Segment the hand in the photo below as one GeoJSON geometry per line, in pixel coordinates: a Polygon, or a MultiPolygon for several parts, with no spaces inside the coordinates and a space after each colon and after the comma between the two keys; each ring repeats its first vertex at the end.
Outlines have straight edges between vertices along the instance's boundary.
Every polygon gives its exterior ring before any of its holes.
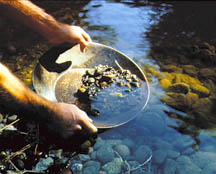
{"type": "Polygon", "coordinates": [[[59,24],[60,26],[59,31],[54,31],[57,33],[53,33],[54,36],[50,38],[48,38],[49,41],[54,44],[69,43],[78,43],[80,44],[80,48],[83,53],[85,47],[87,46],[88,42],[91,42],[91,38],[90,37],[83,29],[78,26],[71,26],[67,24],[59,24]]]}
{"type": "Polygon", "coordinates": [[[85,112],[79,109],[76,105],[63,103],[55,103],[53,109],[54,114],[52,117],[51,122],[48,123],[48,127],[52,130],[57,131],[58,134],[62,137],[66,139],[73,135],[74,135],[75,132],[83,130],[87,131],[87,133],[95,133],[97,132],[97,128],[93,125],[93,121],[89,118],[85,112]]]}

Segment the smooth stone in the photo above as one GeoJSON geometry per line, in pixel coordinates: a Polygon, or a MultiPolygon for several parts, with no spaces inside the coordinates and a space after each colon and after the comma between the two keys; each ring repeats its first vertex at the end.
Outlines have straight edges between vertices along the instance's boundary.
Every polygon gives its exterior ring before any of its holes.
{"type": "Polygon", "coordinates": [[[157,150],[153,152],[153,162],[159,165],[161,165],[165,160],[167,156],[167,151],[163,150],[157,150]]]}
{"type": "Polygon", "coordinates": [[[53,158],[49,157],[44,159],[43,159],[38,162],[33,170],[38,171],[42,171],[48,169],[48,167],[54,164],[54,162],[53,158]]]}
{"type": "Polygon", "coordinates": [[[83,154],[79,154],[79,157],[80,161],[85,162],[89,160],[90,160],[90,156],[88,155],[83,154]]]}
{"type": "Polygon", "coordinates": [[[120,174],[123,163],[123,161],[119,158],[115,158],[110,162],[106,163],[102,168],[103,170],[107,172],[107,174],[120,174]]]}
{"type": "Polygon", "coordinates": [[[195,153],[195,150],[192,148],[190,147],[181,152],[182,155],[188,155],[186,156],[191,155],[195,153]]]}
{"type": "Polygon", "coordinates": [[[167,158],[164,166],[164,171],[163,169],[164,174],[174,174],[177,168],[177,162],[171,159],[167,158]]]}
{"type": "Polygon", "coordinates": [[[96,151],[92,151],[94,152],[90,153],[90,158],[93,160],[95,160],[97,155],[97,152],[96,151]]]}
{"type": "Polygon", "coordinates": [[[167,153],[167,157],[173,159],[175,159],[180,156],[180,153],[173,150],[168,150],[167,153]]]}
{"type": "Polygon", "coordinates": [[[205,174],[215,174],[216,172],[216,162],[212,162],[214,163],[210,163],[205,166],[202,172],[205,174]]]}
{"type": "Polygon", "coordinates": [[[84,167],[93,167],[97,169],[98,171],[100,169],[101,165],[98,161],[95,161],[91,160],[89,161],[88,161],[84,163],[84,167]]]}
{"type": "Polygon", "coordinates": [[[152,144],[152,147],[155,149],[159,149],[167,151],[173,149],[173,145],[170,143],[162,140],[158,138],[154,140],[152,144]]]}
{"type": "Polygon", "coordinates": [[[130,166],[130,168],[135,168],[140,165],[140,163],[136,161],[128,161],[128,163],[130,166]]]}
{"type": "Polygon", "coordinates": [[[99,174],[99,170],[93,166],[89,166],[85,168],[84,167],[82,174],[99,174]]]}
{"type": "Polygon", "coordinates": [[[94,150],[97,150],[105,144],[105,140],[101,139],[103,138],[98,137],[96,142],[94,146],[93,147],[94,150]]]}
{"type": "Polygon", "coordinates": [[[9,116],[8,119],[10,122],[15,121],[17,119],[17,115],[11,115],[13,116],[9,116]]]}
{"type": "Polygon", "coordinates": [[[128,148],[132,149],[135,145],[134,141],[130,140],[132,139],[127,138],[122,140],[122,144],[126,145],[128,148]]]}
{"type": "Polygon", "coordinates": [[[143,163],[144,162],[150,158],[151,155],[152,157],[152,151],[149,147],[145,145],[140,145],[142,146],[139,146],[137,150],[136,149],[134,153],[133,156],[134,154],[134,159],[136,159],[139,163],[143,163]]]}
{"type": "Polygon", "coordinates": [[[110,145],[106,145],[98,149],[98,151],[96,153],[96,159],[103,163],[103,164],[111,161],[114,159],[115,155],[113,150],[111,146],[110,148],[110,145]]]}
{"type": "Polygon", "coordinates": [[[118,139],[109,139],[106,141],[106,145],[108,145],[113,146],[118,145],[122,143],[122,140],[118,139]]]}
{"type": "Polygon", "coordinates": [[[125,145],[120,144],[115,146],[114,147],[113,149],[124,159],[126,159],[129,155],[130,157],[130,149],[125,145]]]}
{"type": "Polygon", "coordinates": [[[74,173],[78,174],[81,174],[83,170],[83,164],[78,162],[79,163],[75,163],[71,165],[70,164],[70,168],[74,173]]]}
{"type": "Polygon", "coordinates": [[[183,151],[188,148],[193,146],[195,142],[190,136],[181,136],[181,137],[177,139],[173,145],[178,149],[178,150],[183,151]]]}
{"type": "Polygon", "coordinates": [[[200,151],[191,156],[193,162],[202,169],[206,166],[211,163],[215,163],[216,157],[216,153],[210,152],[204,152],[200,151]]]}
{"type": "Polygon", "coordinates": [[[139,131],[141,135],[142,133],[143,135],[143,131],[144,133],[146,129],[149,130],[152,136],[158,136],[163,135],[166,129],[165,120],[161,115],[157,113],[152,110],[151,111],[145,112],[145,116],[136,119],[138,133],[139,131]]]}
{"type": "Polygon", "coordinates": [[[178,157],[176,161],[177,163],[177,167],[176,174],[201,174],[201,170],[198,166],[194,164],[190,158],[186,156],[182,156],[178,157]]]}

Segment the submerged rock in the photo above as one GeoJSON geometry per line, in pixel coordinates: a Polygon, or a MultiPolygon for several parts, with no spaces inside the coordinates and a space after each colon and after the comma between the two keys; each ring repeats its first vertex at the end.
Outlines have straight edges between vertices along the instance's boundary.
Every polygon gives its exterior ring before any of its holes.
{"type": "Polygon", "coordinates": [[[184,65],[183,68],[183,72],[189,75],[194,77],[195,76],[198,74],[197,68],[193,65],[184,65]]]}
{"type": "Polygon", "coordinates": [[[190,158],[186,156],[182,156],[178,157],[176,161],[177,163],[177,167],[176,174],[201,174],[201,170],[198,166],[194,164],[190,158]]]}
{"type": "Polygon", "coordinates": [[[177,162],[173,160],[168,158],[166,161],[165,165],[164,166],[164,174],[174,174],[177,168],[177,162]]]}
{"type": "Polygon", "coordinates": [[[154,151],[153,154],[153,162],[158,165],[164,164],[163,163],[165,160],[167,156],[167,151],[159,149],[159,150],[154,151]]]}
{"type": "Polygon", "coordinates": [[[99,161],[103,163],[103,164],[109,162],[113,160],[115,155],[113,150],[112,147],[111,147],[107,145],[104,146],[98,149],[96,153],[96,157],[99,161]]]}
{"type": "Polygon", "coordinates": [[[170,106],[176,109],[181,111],[185,111],[189,110],[188,99],[187,101],[186,96],[185,94],[177,93],[173,93],[169,92],[167,96],[161,97],[161,99],[160,100],[170,106]]]}
{"type": "Polygon", "coordinates": [[[118,145],[114,146],[114,150],[124,159],[126,159],[129,155],[130,157],[130,149],[125,145],[119,144],[121,145],[118,145]]]}
{"type": "Polygon", "coordinates": [[[180,68],[175,65],[165,65],[161,66],[160,70],[163,71],[169,72],[173,72],[182,73],[182,68],[180,68]]]}
{"type": "Polygon", "coordinates": [[[44,159],[43,159],[38,162],[33,170],[38,171],[43,171],[48,169],[48,167],[54,164],[54,162],[53,158],[49,157],[44,159]]]}
{"type": "Polygon", "coordinates": [[[152,151],[149,147],[145,145],[142,145],[138,147],[139,148],[135,150],[134,155],[134,159],[141,163],[145,162],[149,157],[150,159],[151,154],[152,156],[152,151]]]}
{"type": "Polygon", "coordinates": [[[201,85],[197,84],[191,86],[191,91],[198,94],[200,98],[201,97],[208,97],[210,95],[210,91],[205,87],[201,85]]]}
{"type": "Polygon", "coordinates": [[[204,152],[200,151],[191,156],[193,162],[202,169],[203,169],[209,164],[213,164],[211,163],[215,164],[216,154],[216,153],[212,152],[204,152]]]}
{"type": "Polygon", "coordinates": [[[123,161],[119,158],[114,158],[113,161],[109,162],[102,167],[103,170],[107,172],[107,174],[120,174],[123,163],[123,161]]]}
{"type": "Polygon", "coordinates": [[[181,83],[175,83],[169,86],[167,90],[167,91],[172,92],[180,93],[187,94],[188,93],[190,89],[188,88],[191,87],[187,84],[183,82],[179,82],[181,83]]]}
{"type": "Polygon", "coordinates": [[[171,85],[172,84],[170,80],[166,79],[161,79],[159,82],[161,87],[165,90],[167,90],[171,85]]]}

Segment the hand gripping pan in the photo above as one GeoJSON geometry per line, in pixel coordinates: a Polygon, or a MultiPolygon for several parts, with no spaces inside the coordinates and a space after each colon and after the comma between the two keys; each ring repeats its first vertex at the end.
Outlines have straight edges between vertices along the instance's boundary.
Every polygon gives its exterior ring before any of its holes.
{"type": "MultiPolygon", "coordinates": [[[[115,85],[101,90],[98,96],[85,101],[83,104],[88,106],[88,108],[99,111],[99,116],[96,117],[89,115],[94,122],[94,125],[98,128],[110,128],[119,126],[135,118],[140,111],[142,111],[147,104],[150,93],[148,82],[146,77],[137,64],[128,57],[120,52],[110,47],[96,43],[89,43],[85,49],[83,54],[80,50],[80,46],[76,45],[71,48],[65,45],[54,47],[47,51],[40,59],[33,72],[33,85],[37,93],[50,101],[72,103],[77,104],[77,99],[74,95],[80,87],[82,83],[82,77],[88,69],[92,69],[100,64],[110,66],[116,69],[122,68],[128,70],[139,78],[142,87],[133,88],[132,92],[124,92],[122,87],[115,85]]],[[[86,109],[82,107],[83,102],[77,106],[84,110],[86,109]]]]}

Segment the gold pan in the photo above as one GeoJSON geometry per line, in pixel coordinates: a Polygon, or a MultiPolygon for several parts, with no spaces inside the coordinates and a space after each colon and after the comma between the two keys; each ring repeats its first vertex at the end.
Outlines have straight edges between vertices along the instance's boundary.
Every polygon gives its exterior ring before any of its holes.
{"type": "Polygon", "coordinates": [[[124,54],[110,47],[96,43],[89,43],[83,54],[81,51],[79,45],[71,47],[64,45],[54,47],[47,51],[40,59],[33,72],[33,85],[37,93],[50,101],[72,103],[76,103],[77,98],[74,95],[82,83],[82,75],[85,74],[86,70],[91,69],[100,64],[111,66],[116,69],[122,68],[129,70],[138,77],[141,82],[141,87],[134,88],[132,92],[124,93],[121,88],[116,86],[115,89],[108,88],[101,91],[103,97],[93,98],[89,104],[91,108],[96,109],[101,113],[96,117],[89,115],[94,122],[94,125],[98,128],[110,128],[119,126],[135,118],[146,106],[149,98],[150,92],[148,82],[146,77],[142,71],[136,63],[124,54]],[[122,96],[112,94],[122,93],[122,96]]]}

